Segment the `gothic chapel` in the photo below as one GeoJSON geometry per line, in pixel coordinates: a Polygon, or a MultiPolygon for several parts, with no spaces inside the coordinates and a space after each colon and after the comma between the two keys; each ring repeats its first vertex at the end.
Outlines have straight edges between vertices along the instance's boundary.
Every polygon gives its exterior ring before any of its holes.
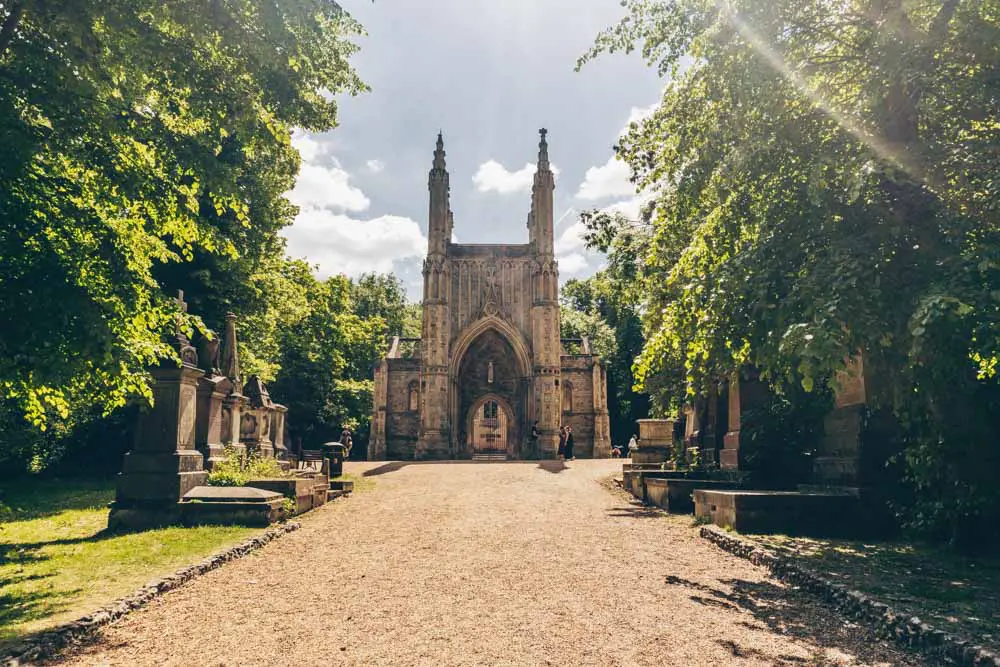
{"type": "Polygon", "coordinates": [[[576,454],[581,457],[607,457],[610,451],[605,368],[598,357],[590,353],[588,340],[561,340],[557,264],[554,255],[554,176],[549,163],[546,130],[542,129],[528,221],[529,241],[526,245],[462,244],[451,243],[453,223],[443,141],[439,133],[429,180],[430,201],[427,257],[424,266],[422,338],[393,340],[388,354],[375,369],[374,410],[368,454],[370,459],[499,459],[556,458],[560,424],[573,428],[576,454]],[[535,422],[540,437],[531,438],[535,422]]]}

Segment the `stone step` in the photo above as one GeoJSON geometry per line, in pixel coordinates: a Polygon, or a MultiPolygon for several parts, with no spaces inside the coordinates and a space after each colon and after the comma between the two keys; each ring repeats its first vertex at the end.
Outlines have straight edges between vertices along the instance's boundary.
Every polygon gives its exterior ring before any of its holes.
{"type": "Polygon", "coordinates": [[[504,452],[489,453],[483,452],[481,453],[477,453],[472,456],[472,461],[477,462],[484,462],[507,461],[507,454],[504,452]]]}

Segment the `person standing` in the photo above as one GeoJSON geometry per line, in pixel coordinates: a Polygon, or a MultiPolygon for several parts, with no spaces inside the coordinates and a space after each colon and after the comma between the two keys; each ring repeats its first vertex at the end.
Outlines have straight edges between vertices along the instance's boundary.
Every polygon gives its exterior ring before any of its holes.
{"type": "Polygon", "coordinates": [[[536,419],[532,426],[530,438],[530,447],[531,451],[530,453],[533,457],[539,450],[539,438],[540,434],[539,423],[536,419]]]}
{"type": "Polygon", "coordinates": [[[566,439],[567,435],[566,426],[560,426],[559,432],[558,456],[560,459],[564,458],[565,451],[566,439]]]}
{"type": "Polygon", "coordinates": [[[564,451],[564,458],[567,460],[575,460],[574,450],[573,452],[574,444],[574,437],[572,428],[568,425],[566,428],[564,451]]]}

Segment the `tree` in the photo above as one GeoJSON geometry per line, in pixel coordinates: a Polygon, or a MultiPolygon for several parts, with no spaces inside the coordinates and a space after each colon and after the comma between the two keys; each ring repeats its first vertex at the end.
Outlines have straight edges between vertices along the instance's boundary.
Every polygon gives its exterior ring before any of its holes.
{"type": "Polygon", "coordinates": [[[999,136],[995,94],[1000,58],[1000,4],[993,0],[974,3],[885,0],[780,0],[773,2],[686,0],[627,0],[628,19],[602,34],[580,64],[601,52],[640,49],[645,60],[672,77],[656,114],[631,128],[618,150],[639,186],[656,192],[643,280],[646,345],[637,368],[640,385],[668,377],[670,400],[677,401],[743,364],[753,364],[777,389],[798,385],[806,390],[829,380],[849,356],[863,351],[877,407],[891,411],[899,422],[907,479],[915,498],[900,511],[909,526],[963,543],[1000,518],[1000,495],[990,485],[1000,468],[989,425],[1000,419],[1000,391],[995,372],[1000,342],[1000,242],[997,231],[999,136]]]}
{"type": "Polygon", "coordinates": [[[353,310],[351,300],[354,285],[344,276],[335,276],[321,282],[313,279],[306,289],[307,312],[301,320],[281,326],[280,341],[279,373],[272,387],[272,394],[289,408],[291,434],[302,438],[307,447],[335,439],[345,426],[353,430],[359,427],[366,428],[373,399],[373,380],[369,360],[379,357],[387,348],[385,319],[378,315],[362,318],[353,310]]]}
{"type": "MultiPolygon", "coordinates": [[[[261,312],[255,277],[279,275],[284,247],[276,231],[291,222],[296,210],[282,196],[293,184],[299,160],[289,141],[292,126],[321,131],[335,126],[337,106],[332,93],[357,93],[365,88],[346,60],[356,49],[347,39],[361,29],[336,3],[325,0],[278,0],[269,4],[242,0],[155,2],[147,0],[81,0],[70,3],[18,0],[0,4],[0,129],[6,147],[0,170],[0,301],[12,316],[0,332],[0,410],[9,424],[23,418],[40,430],[96,405],[106,414],[135,397],[150,397],[145,369],[158,361],[177,357],[160,339],[181,314],[173,297],[180,286],[212,306],[200,312],[219,312],[243,306],[248,317],[261,312]]],[[[198,319],[184,316],[187,326],[199,326],[198,319]]]]}
{"type": "Polygon", "coordinates": [[[387,323],[389,336],[402,336],[408,315],[408,307],[405,289],[401,280],[392,274],[365,273],[361,275],[352,285],[352,296],[355,312],[359,317],[366,318],[377,316],[382,317],[387,323]]]}
{"type": "Polygon", "coordinates": [[[609,408],[613,440],[626,440],[636,429],[635,421],[649,416],[649,401],[647,395],[634,390],[633,362],[645,344],[639,310],[641,293],[637,288],[642,266],[641,249],[644,237],[642,226],[619,215],[592,212],[581,215],[582,221],[588,230],[585,237],[589,247],[604,253],[608,260],[606,268],[586,280],[570,280],[563,286],[561,298],[564,316],[569,311],[576,311],[598,320],[612,333],[613,340],[599,351],[607,365],[609,408]]]}

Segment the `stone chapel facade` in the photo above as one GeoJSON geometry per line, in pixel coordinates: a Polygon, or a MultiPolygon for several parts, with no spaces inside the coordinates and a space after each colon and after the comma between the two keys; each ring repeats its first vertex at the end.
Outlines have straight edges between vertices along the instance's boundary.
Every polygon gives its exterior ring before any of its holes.
{"type": "Polygon", "coordinates": [[[429,182],[430,200],[427,256],[424,267],[422,338],[394,340],[388,354],[375,369],[374,409],[368,453],[369,459],[451,459],[479,457],[519,459],[556,457],[560,424],[573,427],[577,457],[605,457],[610,455],[609,418],[607,408],[606,371],[598,356],[590,354],[588,340],[560,340],[558,267],[554,255],[554,175],[550,167],[545,129],[542,130],[528,222],[529,241],[526,245],[452,244],[453,215],[449,203],[449,182],[442,136],[438,136],[429,182]],[[530,438],[536,421],[540,437],[530,438]]]}

